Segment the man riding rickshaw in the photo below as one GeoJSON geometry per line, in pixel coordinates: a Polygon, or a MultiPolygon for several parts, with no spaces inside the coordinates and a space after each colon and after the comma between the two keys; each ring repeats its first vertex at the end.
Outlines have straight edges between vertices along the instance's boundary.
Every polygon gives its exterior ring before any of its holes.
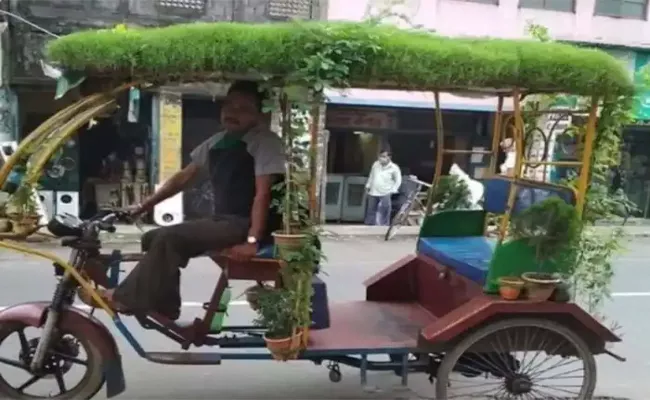
{"type": "MultiPolygon", "coordinates": [[[[180,289],[180,268],[184,268],[190,259],[211,252],[228,251],[228,255],[236,260],[247,261],[256,255],[260,247],[272,243],[271,233],[281,228],[282,218],[276,207],[271,207],[273,185],[282,180],[285,158],[282,143],[278,135],[264,127],[262,109],[265,97],[256,83],[248,81],[238,81],[230,87],[221,112],[221,124],[223,131],[216,133],[193,150],[190,163],[174,175],[142,204],[134,208],[132,215],[136,217],[153,209],[157,204],[187,188],[202,170],[208,170],[214,194],[214,214],[208,217],[150,231],[143,236],[142,245],[145,256],[118,287],[104,292],[105,299],[115,310],[125,314],[157,312],[175,321],[180,315],[181,304],[180,289]]],[[[97,270],[93,277],[95,281],[100,281],[106,272],[97,270]]]]}
{"type": "Polygon", "coordinates": [[[0,396],[12,399],[92,399],[104,385],[110,399],[126,390],[121,352],[112,332],[91,313],[100,307],[138,355],[154,363],[176,365],[218,365],[229,360],[303,360],[327,365],[332,382],[341,381],[340,363],[360,369],[361,384],[367,384],[367,370],[395,371],[405,387],[410,373],[428,373],[437,399],[569,398],[592,400],[596,389],[596,354],[614,355],[606,346],[621,339],[558,291],[558,275],[573,271],[577,228],[585,205],[598,113],[612,104],[603,100],[631,94],[633,85],[626,71],[609,54],[562,44],[480,39],[458,39],[370,24],[323,23],[232,24],[210,23],[147,29],[125,28],[76,33],[50,43],[49,58],[66,72],[85,75],[90,94],[56,114],[25,138],[0,170],[0,188],[19,165],[25,170],[13,193],[31,193],[50,157],[86,123],[114,112],[127,90],[193,81],[234,81],[226,97],[221,117],[223,129],[193,150],[190,165],[177,172],[141,205],[128,214],[118,209],[85,221],[66,215],[53,216],[47,227],[71,252],[70,262],[19,242],[38,228],[0,235],[0,247],[47,259],[58,279],[51,300],[19,304],[0,310],[0,349],[8,338],[18,338],[15,359],[0,358],[0,365],[29,375],[26,382],[9,382],[10,375],[0,371],[0,396]],[[319,197],[318,130],[325,87],[347,87],[432,91],[436,100],[436,169],[415,251],[368,278],[362,301],[328,302],[326,283],[318,276],[322,250],[317,246],[319,197]],[[441,90],[496,96],[497,106],[492,133],[490,172],[483,180],[482,208],[433,211],[433,195],[443,175],[443,158],[448,154],[471,154],[469,150],[444,148],[445,133],[439,99],[441,90]],[[525,159],[522,99],[529,94],[569,92],[588,99],[587,122],[581,129],[582,150],[579,160],[563,163],[579,169],[575,187],[525,179],[521,171],[533,161],[525,159]],[[143,236],[144,254],[102,253],[100,232],[114,232],[116,221],[131,219],[187,187],[201,170],[209,173],[215,199],[213,214],[206,218],[152,231],[143,236]],[[222,269],[201,319],[179,321],[179,274],[190,258],[208,253],[222,269]],[[250,327],[224,324],[233,280],[255,281],[261,289],[247,300],[258,317],[250,327]],[[179,345],[180,351],[149,351],[124,321],[132,316],[143,329],[157,331],[179,345]],[[281,129],[279,138],[262,124],[263,88],[272,90],[281,129]],[[506,130],[511,136],[507,174],[498,175],[496,158],[506,130]],[[551,245],[540,251],[540,233],[550,220],[564,228],[547,235],[551,245]],[[490,214],[501,214],[497,238],[484,236],[490,214]],[[85,367],[83,378],[76,386],[63,382],[73,366],[85,367]],[[140,259],[134,270],[120,283],[120,263],[140,259]],[[27,391],[43,380],[57,386],[44,394],[27,391]],[[93,307],[90,312],[74,306],[76,294],[93,307]],[[503,107],[505,99],[514,105],[506,128],[503,107]],[[310,136],[310,150],[303,152],[300,137],[310,136]],[[216,350],[196,353],[187,349],[210,346],[216,350]]]}

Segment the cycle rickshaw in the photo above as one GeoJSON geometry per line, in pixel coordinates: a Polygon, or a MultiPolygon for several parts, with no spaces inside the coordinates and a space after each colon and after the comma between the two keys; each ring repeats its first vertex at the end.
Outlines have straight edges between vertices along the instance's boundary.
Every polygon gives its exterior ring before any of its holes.
{"type": "MultiPolygon", "coordinates": [[[[317,69],[339,68],[352,87],[431,91],[435,92],[437,135],[443,137],[444,128],[439,102],[439,91],[498,96],[499,105],[493,128],[493,147],[487,153],[496,154],[502,129],[504,101],[513,101],[513,140],[520,145],[523,138],[521,97],[538,93],[568,93],[590,97],[582,158],[569,164],[580,167],[577,189],[523,179],[520,172],[527,161],[519,155],[513,177],[495,176],[485,180],[484,209],[431,213],[424,218],[415,253],[393,263],[366,281],[366,300],[328,304],[324,295],[311,297],[312,320],[318,311],[330,315],[310,326],[309,339],[294,358],[319,364],[329,362],[330,380],[340,381],[340,363],[359,368],[362,384],[369,370],[395,371],[407,385],[409,373],[428,373],[435,386],[435,398],[509,398],[534,399],[568,397],[586,400],[593,397],[596,386],[596,354],[612,354],[605,346],[621,339],[574,303],[548,300],[503,300],[497,295],[499,277],[523,274],[533,268],[533,252],[527,242],[506,237],[507,220],[534,203],[524,201],[532,192],[562,200],[581,212],[584,206],[599,107],[604,98],[631,93],[633,83],[618,62],[603,52],[563,44],[505,40],[457,39],[375,25],[342,23],[283,23],[259,25],[212,23],[141,29],[117,29],[77,33],[53,41],[49,46],[50,60],[65,70],[83,73],[95,92],[56,114],[26,138],[0,171],[2,184],[20,161],[29,158],[23,183],[34,183],[49,157],[85,123],[116,108],[116,98],[130,87],[196,81],[225,81],[246,76],[284,85],[315,53],[318,57],[334,49],[317,69]],[[487,212],[503,216],[498,240],[483,237],[487,212]],[[384,362],[369,359],[375,355],[386,355],[384,362]]],[[[117,284],[120,262],[133,258],[119,251],[100,255],[99,231],[113,231],[118,212],[103,217],[72,224],[77,236],[62,238],[62,245],[73,248],[70,262],[18,242],[24,236],[5,234],[0,247],[50,260],[60,278],[51,300],[19,304],[0,311],[0,345],[11,334],[21,339],[16,359],[0,358],[0,367],[10,367],[29,374],[30,378],[16,387],[9,384],[4,373],[0,377],[0,394],[11,399],[41,398],[26,393],[34,382],[51,377],[55,390],[42,398],[90,399],[105,385],[108,398],[126,390],[119,346],[105,325],[92,315],[72,305],[77,288],[89,291],[138,355],[154,363],[184,365],[217,365],[230,360],[269,360],[273,357],[264,347],[264,326],[213,326],[214,316],[225,311],[219,306],[229,281],[239,279],[275,283],[285,264],[264,248],[252,261],[241,262],[222,257],[214,257],[224,270],[206,307],[205,317],[183,323],[169,321],[155,314],[135,317],[144,329],[158,331],[182,347],[177,352],[151,352],[98,295],[83,273],[89,257],[106,263],[109,281],[117,284]],[[72,387],[64,383],[66,373],[74,366],[86,367],[82,382],[72,387]],[[23,333],[28,326],[42,328],[38,337],[26,338],[23,333]],[[188,352],[191,346],[217,346],[214,352],[188,352]],[[80,348],[87,354],[85,361],[79,358],[80,348]]],[[[444,155],[466,152],[437,146],[436,180],[441,176],[444,155]]],[[[304,75],[301,82],[307,87],[314,82],[304,75]]]]}

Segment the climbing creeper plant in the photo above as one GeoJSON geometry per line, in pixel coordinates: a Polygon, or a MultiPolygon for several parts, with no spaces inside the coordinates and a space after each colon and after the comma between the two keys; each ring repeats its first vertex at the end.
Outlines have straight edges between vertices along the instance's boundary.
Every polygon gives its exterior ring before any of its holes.
{"type": "Polygon", "coordinates": [[[273,203],[285,214],[284,233],[298,233],[308,236],[300,249],[283,255],[286,266],[283,270],[285,284],[291,293],[293,313],[292,317],[298,327],[307,327],[311,325],[310,311],[312,291],[311,279],[314,265],[323,259],[317,240],[319,230],[316,222],[311,219],[309,213],[310,166],[309,161],[309,128],[313,122],[311,112],[314,106],[322,103],[325,89],[333,87],[346,88],[350,86],[349,79],[351,72],[369,69],[367,60],[379,51],[378,40],[370,34],[363,38],[353,40],[327,27],[319,27],[317,32],[306,26],[303,34],[314,36],[305,50],[308,55],[295,66],[295,72],[288,77],[282,89],[274,88],[274,95],[280,107],[282,134],[285,146],[287,171],[284,181],[274,188],[284,187],[284,196],[273,203]]]}
{"type": "MultiPolygon", "coordinates": [[[[621,160],[621,152],[622,134],[624,127],[633,123],[632,109],[634,102],[634,96],[612,97],[603,99],[597,123],[585,208],[582,217],[582,228],[580,238],[575,247],[570,261],[573,265],[573,284],[577,297],[589,312],[604,319],[601,313],[602,307],[610,295],[610,288],[614,273],[612,258],[623,249],[624,234],[620,228],[614,229],[607,233],[598,232],[594,226],[597,221],[607,219],[619,213],[622,208],[631,213],[635,208],[626,198],[622,191],[612,192],[609,182],[610,171],[619,165],[621,160]]],[[[546,27],[529,22],[527,29],[529,35],[541,41],[548,41],[552,40],[546,27]]],[[[532,103],[541,101],[546,104],[553,104],[559,97],[546,98],[541,99],[535,98],[526,101],[532,103]]],[[[575,126],[570,129],[575,134],[584,134],[584,126],[575,126]]],[[[575,173],[564,184],[575,186],[578,180],[575,173]]],[[[540,115],[533,114],[533,121],[528,121],[529,126],[537,126],[537,119],[540,115]]],[[[589,99],[578,99],[578,104],[589,104],[589,99]]]]}

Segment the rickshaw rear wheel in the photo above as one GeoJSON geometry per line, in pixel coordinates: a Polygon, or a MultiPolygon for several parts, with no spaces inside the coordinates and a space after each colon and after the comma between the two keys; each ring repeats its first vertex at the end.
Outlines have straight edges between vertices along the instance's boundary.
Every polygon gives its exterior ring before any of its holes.
{"type": "Polygon", "coordinates": [[[435,399],[444,400],[464,397],[455,393],[455,389],[464,389],[477,390],[476,395],[464,394],[465,397],[480,395],[485,399],[496,398],[524,399],[529,398],[574,398],[580,400],[592,399],[595,391],[597,374],[595,359],[587,343],[572,330],[551,320],[519,318],[499,321],[485,326],[470,334],[462,340],[449,352],[445,355],[438,369],[435,385],[435,399]],[[540,349],[538,353],[528,357],[526,351],[521,358],[521,351],[513,351],[522,347],[540,349]],[[581,385],[568,385],[568,378],[579,378],[580,371],[584,372],[581,385]],[[481,386],[475,382],[490,377],[501,382],[481,386]],[[570,367],[571,359],[579,359],[583,364],[582,368],[570,367]],[[569,368],[563,374],[550,370],[557,366],[569,368]],[[553,378],[560,380],[560,384],[553,386],[547,381],[553,378]],[[560,359],[548,361],[549,353],[560,359]],[[549,397],[551,388],[560,393],[549,397]],[[463,379],[470,385],[461,384],[463,379]],[[543,376],[550,373],[551,377],[543,376]],[[574,396],[572,390],[577,390],[574,396]]]}
{"type": "MultiPolygon", "coordinates": [[[[23,400],[47,399],[62,400],[92,399],[103,386],[105,382],[102,356],[97,346],[89,340],[74,326],[69,327],[63,326],[58,331],[61,338],[58,343],[54,344],[51,351],[47,354],[42,374],[38,375],[31,374],[30,378],[20,386],[28,386],[23,390],[10,384],[0,372],[0,398],[23,400]],[[58,388],[59,395],[33,395],[25,393],[31,385],[46,379],[53,380],[58,388]],[[81,364],[85,364],[86,371],[78,384],[68,389],[65,384],[64,376],[71,368],[71,364],[81,364]],[[72,341],[86,352],[86,360],[78,360],[75,355],[79,352],[72,347],[72,341]]],[[[0,350],[5,340],[15,335],[19,338],[20,349],[15,349],[16,357],[14,367],[23,364],[26,371],[36,346],[40,338],[27,338],[24,333],[25,329],[33,327],[21,322],[9,322],[0,324],[0,350]]],[[[0,367],[7,367],[7,360],[0,359],[0,367]]]]}

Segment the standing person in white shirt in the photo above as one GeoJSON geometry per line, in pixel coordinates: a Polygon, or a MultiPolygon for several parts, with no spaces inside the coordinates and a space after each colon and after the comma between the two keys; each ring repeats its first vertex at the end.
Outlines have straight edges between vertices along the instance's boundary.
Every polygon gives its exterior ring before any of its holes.
{"type": "Polygon", "coordinates": [[[392,162],[388,151],[384,150],[379,155],[378,160],[374,162],[366,186],[366,190],[368,194],[368,204],[365,221],[365,225],[375,225],[388,226],[390,222],[391,206],[391,195],[397,193],[402,181],[400,168],[392,162]]]}

